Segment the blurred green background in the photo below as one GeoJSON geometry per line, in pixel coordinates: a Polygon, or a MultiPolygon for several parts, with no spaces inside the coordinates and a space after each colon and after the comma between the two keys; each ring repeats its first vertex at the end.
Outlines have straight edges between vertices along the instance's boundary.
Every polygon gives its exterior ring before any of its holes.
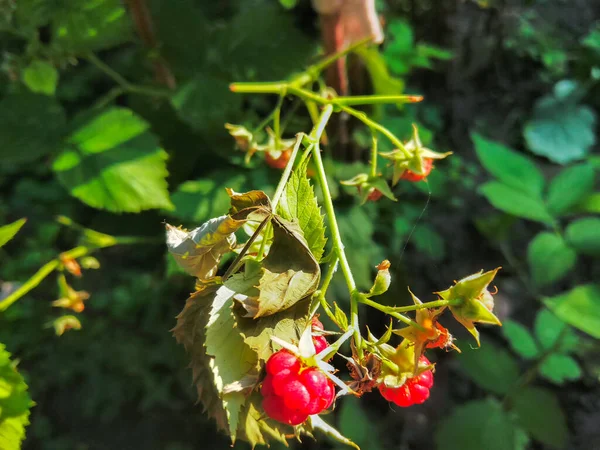
{"type": "MultiPolygon", "coordinates": [[[[138,244],[114,246],[94,253],[101,267],[67,279],[72,288],[92,294],[78,318],[83,328],[56,335],[53,322],[66,312],[50,304],[61,296],[55,273],[0,314],[0,340],[13,355],[35,401],[23,448],[49,450],[161,449],[180,450],[229,448],[230,444],[196,404],[185,353],[169,333],[194,283],[166,254],[163,222],[194,227],[228,209],[226,188],[273,191],[281,173],[256,156],[248,166],[224,127],[226,121],[255,128],[277,103],[273,96],[237,96],[227,89],[231,81],[274,81],[301,71],[323,54],[319,17],[308,0],[223,0],[0,0],[0,226],[26,216],[27,222],[14,239],[0,249],[0,299],[5,298],[46,263],[77,244],[83,229],[56,221],[59,214],[82,226],[107,234],[138,237],[138,244]]],[[[346,144],[332,127],[326,158],[350,262],[360,287],[369,288],[376,265],[385,257],[392,262],[394,283],[381,302],[408,304],[407,284],[420,297],[449,286],[453,280],[484,268],[504,267],[497,280],[496,308],[505,327],[484,330],[480,351],[461,329],[451,329],[461,340],[462,354],[436,352],[436,383],[429,402],[405,410],[391,406],[375,392],[357,399],[344,399],[329,420],[364,449],[600,449],[600,355],[600,286],[600,192],[595,192],[600,164],[596,135],[600,96],[600,3],[593,0],[383,0],[375,2],[387,35],[384,44],[361,59],[349,59],[351,93],[421,93],[426,100],[415,105],[377,107],[366,111],[404,140],[410,137],[412,123],[417,123],[426,146],[455,154],[437,165],[427,183],[401,184],[394,191],[400,202],[382,201],[361,206],[353,191],[337,183],[358,173],[368,161],[369,132],[358,123],[348,122],[346,144]]],[[[310,117],[288,99],[282,111],[286,137],[310,129],[310,117]]],[[[370,328],[378,333],[386,326],[382,314],[365,310],[370,328]]],[[[340,448],[322,437],[317,444],[309,439],[293,448],[340,448]]],[[[347,307],[348,301],[343,284],[333,284],[334,300],[347,307]]]]}

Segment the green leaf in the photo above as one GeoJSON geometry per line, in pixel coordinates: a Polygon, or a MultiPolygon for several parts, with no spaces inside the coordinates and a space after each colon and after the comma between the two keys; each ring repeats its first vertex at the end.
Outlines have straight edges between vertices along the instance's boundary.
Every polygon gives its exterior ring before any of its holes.
{"type": "Polygon", "coordinates": [[[550,447],[559,450],[565,448],[568,439],[569,433],[565,415],[556,396],[550,391],[546,389],[535,387],[527,387],[522,390],[512,398],[512,402],[513,410],[519,415],[519,424],[535,439],[550,447]]]}
{"type": "Polygon", "coordinates": [[[504,336],[509,342],[513,350],[525,359],[533,359],[539,355],[538,345],[528,329],[519,323],[511,320],[504,320],[502,330],[504,336]]]}
{"type": "Polygon", "coordinates": [[[540,366],[539,371],[541,376],[557,384],[561,385],[566,381],[573,381],[578,379],[582,376],[582,372],[577,361],[570,356],[557,353],[553,353],[543,360],[540,366]]]}
{"type": "Polygon", "coordinates": [[[600,193],[596,192],[589,195],[582,199],[580,203],[576,206],[576,210],[581,212],[588,213],[600,214],[600,193]]]}
{"type": "Polygon", "coordinates": [[[226,70],[235,79],[268,81],[286,78],[308,62],[315,50],[315,40],[310,38],[308,34],[304,33],[298,25],[294,12],[283,10],[276,2],[268,1],[242,2],[236,14],[226,27],[222,29],[217,38],[216,57],[216,62],[221,70],[226,70]],[[272,38],[277,35],[277,39],[272,38]]]}
{"type": "Polygon", "coordinates": [[[4,450],[19,450],[22,442],[25,436],[25,428],[29,423],[29,409],[34,405],[27,391],[28,388],[22,376],[17,372],[15,363],[10,360],[11,355],[5,349],[4,345],[0,343],[0,448],[4,450]]]}
{"type": "Polygon", "coordinates": [[[348,328],[349,323],[348,320],[346,313],[334,302],[334,316],[336,320],[336,323],[341,330],[346,331],[348,328]]]}
{"type": "Polygon", "coordinates": [[[123,3],[119,0],[95,0],[91,2],[87,0],[70,0],[54,12],[54,18],[52,28],[53,36],[52,43],[62,49],[70,52],[79,53],[98,50],[118,45],[129,40],[132,34],[130,20],[123,3]]]}
{"type": "Polygon", "coordinates": [[[600,339],[600,285],[594,284],[588,284],[584,285],[580,285],[565,293],[552,297],[548,297],[544,298],[544,302],[549,309],[553,311],[556,316],[565,322],[587,333],[596,338],[600,339]]]}
{"type": "Polygon", "coordinates": [[[244,305],[250,315],[255,318],[271,315],[289,308],[301,300],[311,295],[317,288],[320,278],[320,268],[307,246],[297,225],[275,216],[271,222],[274,234],[273,243],[267,256],[263,261],[263,272],[258,288],[260,293],[255,301],[244,305]]]}
{"type": "Polygon", "coordinates": [[[39,60],[34,60],[25,68],[22,74],[22,80],[32,92],[47,95],[54,95],[58,80],[59,74],[55,67],[45,61],[39,60]]]}
{"type": "Polygon", "coordinates": [[[240,331],[244,337],[246,343],[257,353],[260,360],[266,362],[275,350],[270,336],[275,336],[287,342],[298,342],[308,323],[308,317],[310,300],[306,299],[297,303],[290,308],[272,315],[256,319],[245,317],[241,314],[237,314],[237,321],[240,331]]]}
{"type": "Polygon", "coordinates": [[[546,286],[562,279],[572,270],[576,263],[577,259],[577,255],[575,251],[567,245],[561,236],[550,232],[541,232],[529,243],[527,256],[530,269],[534,282],[539,286],[546,286]]]}
{"type": "Polygon", "coordinates": [[[519,190],[500,182],[492,181],[486,183],[479,187],[479,191],[483,194],[494,207],[512,215],[544,223],[552,223],[553,220],[541,199],[519,190]]]}
{"type": "Polygon", "coordinates": [[[460,364],[461,369],[477,384],[481,387],[492,392],[502,395],[508,393],[517,381],[520,373],[517,363],[509,352],[489,342],[485,342],[480,348],[474,349],[464,345],[464,350],[457,358],[460,364]]]}
{"type": "Polygon", "coordinates": [[[594,185],[594,168],[589,164],[580,164],[565,169],[558,174],[552,181],[550,185],[547,200],[547,206],[550,213],[556,216],[569,212],[576,205],[592,192],[594,185]]]}
{"type": "Polygon", "coordinates": [[[181,86],[173,96],[171,101],[178,114],[183,120],[194,128],[210,136],[219,135],[226,137],[228,134],[223,123],[234,121],[238,115],[242,105],[242,96],[230,91],[228,82],[208,74],[200,74],[181,86]]]}
{"type": "Polygon", "coordinates": [[[452,414],[448,417],[438,426],[435,436],[437,450],[525,450],[528,443],[528,438],[526,433],[514,423],[510,416],[502,409],[502,405],[498,401],[490,399],[472,401],[454,409],[452,414]]]}
{"type": "Polygon", "coordinates": [[[566,352],[574,350],[579,344],[579,338],[568,325],[546,308],[542,308],[538,313],[535,320],[534,327],[535,335],[542,349],[547,350],[556,346],[559,338],[562,340],[555,349],[566,352]]]}
{"type": "Polygon", "coordinates": [[[240,437],[248,441],[253,448],[257,445],[263,445],[268,446],[271,438],[279,442],[288,447],[286,435],[292,432],[292,428],[267,417],[261,407],[262,396],[256,392],[251,395],[247,404],[242,413],[242,422],[244,426],[240,428],[239,433],[240,437]]]}
{"type": "Polygon", "coordinates": [[[591,217],[589,218],[582,218],[570,223],[565,230],[565,236],[568,243],[580,253],[587,254],[595,256],[600,255],[600,218],[591,217]]]}
{"type": "Polygon", "coordinates": [[[472,138],[478,158],[486,170],[496,177],[506,185],[530,197],[536,198],[541,196],[545,183],[542,173],[538,168],[530,159],[503,145],[497,142],[489,140],[478,134],[473,133],[472,138]]]}
{"type": "Polygon", "coordinates": [[[0,227],[0,248],[12,239],[18,233],[22,226],[26,223],[27,219],[26,218],[22,218],[10,224],[5,225],[0,227]]]}
{"type": "Polygon", "coordinates": [[[246,176],[242,173],[235,172],[230,170],[218,170],[209,173],[201,179],[183,182],[172,195],[171,199],[175,209],[169,213],[175,217],[193,223],[203,222],[211,218],[221,215],[228,210],[230,202],[230,198],[225,188],[230,188],[236,191],[240,191],[245,184],[246,180],[246,176]]]}
{"type": "Polygon", "coordinates": [[[361,48],[356,50],[356,54],[360,57],[369,73],[375,94],[382,95],[400,95],[404,90],[405,84],[402,79],[393,77],[389,72],[385,60],[379,51],[375,48],[361,48]]]}
{"type": "Polygon", "coordinates": [[[215,419],[219,428],[228,431],[234,442],[240,423],[240,413],[247,397],[239,390],[226,390],[225,387],[237,382],[242,383],[246,378],[254,379],[256,385],[258,373],[256,369],[257,356],[246,344],[236,325],[233,313],[233,297],[237,292],[226,286],[211,285],[193,295],[188,299],[184,308],[177,318],[177,324],[174,330],[174,335],[179,343],[183,344],[190,356],[193,379],[197,387],[199,398],[209,416],[215,419]]]}
{"type": "Polygon", "coordinates": [[[2,144],[2,163],[23,163],[30,162],[57,149],[65,128],[66,120],[64,111],[59,103],[54,98],[45,95],[29,93],[11,94],[3,98],[0,102],[0,140],[2,144]]]}
{"type": "Polygon", "coordinates": [[[553,94],[543,97],[536,102],[533,113],[533,117],[525,124],[524,135],[528,148],[534,153],[546,157],[557,164],[564,164],[581,159],[588,154],[596,141],[594,129],[596,122],[596,115],[590,107],[578,105],[576,98],[560,94],[562,81],[556,85],[553,94]]]}
{"type": "Polygon", "coordinates": [[[231,290],[227,282],[217,292],[212,304],[208,322],[206,326],[206,339],[205,344],[207,356],[212,358],[210,363],[216,388],[220,395],[228,419],[230,435],[234,443],[240,423],[240,412],[246,400],[246,394],[240,391],[224,392],[224,387],[240,381],[247,377],[252,378],[255,386],[258,382],[257,355],[245,342],[237,327],[232,308],[234,303],[233,295],[245,293],[239,289],[231,290]]]}
{"type": "Polygon", "coordinates": [[[287,9],[291,9],[295,7],[297,4],[298,0],[279,0],[281,5],[285,8],[287,9]]]}
{"type": "Polygon", "coordinates": [[[313,188],[306,176],[306,165],[296,169],[290,178],[287,184],[283,195],[280,200],[278,207],[278,214],[285,219],[297,223],[301,230],[310,250],[317,261],[320,261],[323,254],[326,241],[325,233],[324,218],[315,196],[313,188]]]}
{"type": "Polygon", "coordinates": [[[71,194],[90,206],[115,212],[135,212],[155,208],[172,208],[167,188],[166,152],[160,148],[157,138],[147,131],[148,124],[128,109],[115,107],[107,110],[89,121],[71,135],[68,140],[69,146],[55,160],[53,167],[59,180],[71,194]]]}

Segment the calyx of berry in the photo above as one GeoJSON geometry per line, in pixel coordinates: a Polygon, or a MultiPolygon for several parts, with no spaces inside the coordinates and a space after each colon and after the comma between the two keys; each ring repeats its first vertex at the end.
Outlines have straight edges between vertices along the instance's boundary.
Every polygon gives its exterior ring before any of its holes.
{"type": "Polygon", "coordinates": [[[378,382],[389,388],[397,388],[403,385],[409,379],[433,368],[433,366],[427,360],[427,364],[423,364],[422,359],[415,359],[415,349],[413,343],[406,338],[395,348],[388,344],[380,344],[376,347],[375,351],[382,360],[381,371],[379,377],[378,382]]]}
{"type": "Polygon", "coordinates": [[[348,180],[342,181],[340,183],[346,186],[355,186],[361,199],[362,205],[368,201],[377,201],[383,196],[393,201],[397,201],[386,180],[380,176],[370,176],[364,173],[361,173],[348,180]]]}
{"type": "MultiPolygon", "coordinates": [[[[391,387],[384,384],[379,384],[379,389],[383,397],[387,400],[392,402],[401,407],[407,407],[425,402],[429,397],[429,391],[434,382],[433,373],[431,369],[418,372],[419,374],[407,379],[403,385],[398,387],[391,387]]],[[[427,367],[431,367],[431,364],[427,358],[423,356],[419,359],[419,366],[427,367]]]]}
{"type": "MultiPolygon", "coordinates": [[[[461,352],[453,343],[453,338],[446,328],[438,322],[438,318],[445,309],[445,307],[432,309],[421,309],[416,311],[415,323],[421,328],[411,325],[398,330],[394,330],[394,333],[403,337],[414,344],[414,349],[415,367],[417,367],[417,363],[427,348],[451,348],[461,352]]],[[[415,305],[420,305],[423,303],[409,290],[415,305]]]]}
{"type": "Polygon", "coordinates": [[[475,327],[475,323],[481,323],[497,325],[502,325],[499,319],[493,312],[493,298],[488,288],[500,268],[495,269],[484,273],[483,270],[475,274],[466,277],[456,282],[455,285],[444,291],[436,292],[439,297],[450,302],[449,307],[456,320],[464,326],[474,337],[478,345],[480,345],[479,336],[479,332],[475,327]]]}
{"type": "Polygon", "coordinates": [[[439,153],[423,146],[420,139],[416,125],[413,125],[413,135],[410,141],[406,142],[403,149],[395,149],[390,152],[384,152],[378,153],[383,157],[393,162],[393,174],[392,185],[395,186],[402,177],[411,181],[419,181],[428,175],[432,168],[433,160],[444,159],[453,152],[439,153]]]}

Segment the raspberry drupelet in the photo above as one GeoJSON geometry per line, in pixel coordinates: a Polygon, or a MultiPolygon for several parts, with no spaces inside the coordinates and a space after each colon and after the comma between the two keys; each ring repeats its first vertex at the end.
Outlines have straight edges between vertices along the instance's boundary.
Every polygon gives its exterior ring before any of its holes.
{"type": "MultiPolygon", "coordinates": [[[[429,369],[415,377],[409,379],[401,386],[396,388],[388,387],[383,384],[379,384],[379,389],[383,397],[387,400],[392,402],[401,407],[408,407],[417,404],[422,404],[429,398],[430,390],[434,383],[433,373],[429,369]]],[[[430,364],[429,360],[423,356],[419,360],[420,364],[430,364]]]]}
{"type": "Polygon", "coordinates": [[[335,389],[332,381],[318,368],[305,366],[299,358],[286,350],[280,350],[272,355],[267,362],[266,367],[267,375],[263,382],[261,392],[264,398],[262,405],[266,414],[275,420],[293,426],[303,423],[309,415],[318,414],[331,405],[335,395],[335,389]]]}

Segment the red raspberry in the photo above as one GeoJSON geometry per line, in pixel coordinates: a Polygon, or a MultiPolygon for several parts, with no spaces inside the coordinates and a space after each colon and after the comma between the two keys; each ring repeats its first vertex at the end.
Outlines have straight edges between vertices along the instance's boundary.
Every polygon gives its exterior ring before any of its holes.
{"type": "Polygon", "coordinates": [[[368,201],[372,201],[374,202],[379,200],[382,196],[383,195],[382,192],[377,189],[374,189],[368,194],[367,199],[368,201]]]}
{"type": "MultiPolygon", "coordinates": [[[[325,337],[320,335],[313,335],[312,339],[317,354],[323,350],[328,347],[328,343],[325,337]]],[[[313,316],[312,321],[312,330],[323,331],[324,327],[322,323],[317,316],[313,316]]]]}
{"type": "MultiPolygon", "coordinates": [[[[383,384],[379,384],[379,389],[382,395],[385,399],[394,403],[401,407],[408,407],[417,404],[423,404],[429,397],[430,393],[430,389],[433,385],[434,381],[432,371],[428,370],[415,377],[409,379],[401,386],[397,388],[392,388],[388,387],[383,384]]],[[[430,364],[429,360],[424,356],[419,359],[421,364],[430,364]]]]}
{"type": "Polygon", "coordinates": [[[413,182],[417,182],[422,180],[429,175],[433,167],[433,160],[429,158],[423,158],[423,174],[418,174],[410,170],[405,170],[403,174],[402,174],[400,178],[409,181],[413,182]]]}
{"type": "Polygon", "coordinates": [[[278,169],[284,169],[289,161],[292,152],[290,148],[281,152],[278,158],[274,158],[268,150],[265,154],[265,158],[267,165],[273,168],[278,169]]]}
{"type": "Polygon", "coordinates": [[[262,404],[264,410],[268,416],[278,421],[291,425],[297,425],[304,422],[309,415],[318,414],[331,405],[335,396],[335,389],[333,383],[322,371],[315,367],[304,367],[300,359],[286,350],[280,350],[270,357],[266,365],[267,375],[263,381],[261,392],[264,398],[262,404]]]}

